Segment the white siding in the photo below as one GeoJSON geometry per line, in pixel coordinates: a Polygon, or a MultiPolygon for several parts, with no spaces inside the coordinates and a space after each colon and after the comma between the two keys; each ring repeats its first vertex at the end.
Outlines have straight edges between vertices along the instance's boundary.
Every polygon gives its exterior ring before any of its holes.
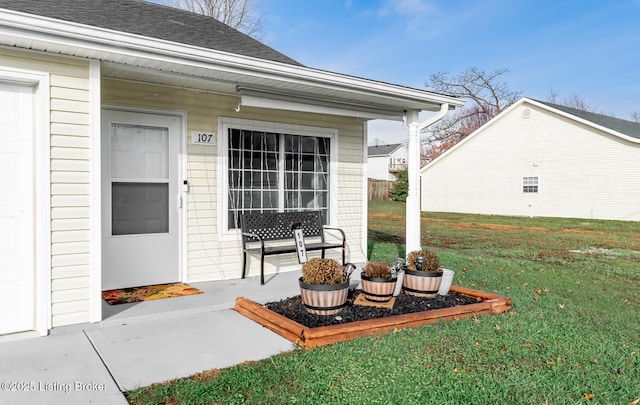
{"type": "MultiPolygon", "coordinates": [[[[275,122],[337,129],[339,134],[337,139],[338,155],[338,194],[331,197],[337,198],[338,218],[336,225],[346,230],[348,246],[348,260],[356,262],[365,260],[363,225],[365,175],[364,170],[364,123],[355,119],[304,113],[292,113],[243,107],[236,113],[239,98],[202,92],[105,79],[102,90],[103,103],[107,105],[180,111],[187,111],[187,134],[195,130],[218,131],[218,117],[228,117],[251,120],[275,122]]],[[[186,246],[187,282],[240,278],[242,270],[241,240],[225,241],[219,240],[218,227],[222,213],[218,213],[218,198],[226,198],[218,195],[218,147],[212,146],[192,145],[187,135],[187,150],[186,175],[189,182],[189,191],[186,207],[186,246]]],[[[295,269],[299,267],[295,254],[272,257],[266,261],[265,272],[270,273],[295,269]]],[[[259,275],[259,260],[252,256],[249,276],[259,275]]],[[[340,257],[337,249],[334,257],[340,257]]]]}
{"type": "Polygon", "coordinates": [[[379,180],[383,180],[390,181],[394,180],[389,172],[389,156],[375,156],[368,158],[367,166],[368,178],[379,180]]]}
{"type": "Polygon", "coordinates": [[[392,165],[387,169],[394,172],[389,174],[390,178],[389,180],[393,181],[397,180],[397,172],[402,169],[402,165],[406,165],[408,161],[408,148],[403,145],[396,150],[389,156],[389,160],[388,165],[392,165]]]}
{"type": "Polygon", "coordinates": [[[403,164],[407,164],[408,155],[408,151],[407,147],[403,146],[401,146],[401,147],[394,151],[390,156],[390,164],[394,164],[396,165],[403,164]]]}
{"type": "Polygon", "coordinates": [[[543,216],[630,220],[640,220],[640,180],[637,169],[640,158],[640,145],[614,136],[528,103],[523,103],[479,131],[450,153],[435,161],[422,171],[422,211],[435,211],[524,216],[543,216]],[[539,193],[522,193],[522,180],[523,176],[534,176],[539,178],[539,193]],[[529,118],[524,118],[522,112],[526,108],[531,110],[529,118]]]}
{"type": "Polygon", "coordinates": [[[71,59],[9,49],[0,49],[0,66],[49,73],[50,80],[51,184],[51,213],[52,217],[51,248],[52,277],[51,284],[51,323],[53,327],[90,320],[89,291],[90,270],[89,249],[90,238],[88,217],[89,207],[89,80],[89,65],[87,61],[71,59]]]}
{"type": "Polygon", "coordinates": [[[391,172],[391,165],[398,165],[406,164],[408,157],[408,148],[404,145],[403,144],[389,155],[385,156],[376,156],[368,157],[368,168],[367,170],[368,178],[380,180],[393,181],[397,180],[396,172],[391,172]]]}

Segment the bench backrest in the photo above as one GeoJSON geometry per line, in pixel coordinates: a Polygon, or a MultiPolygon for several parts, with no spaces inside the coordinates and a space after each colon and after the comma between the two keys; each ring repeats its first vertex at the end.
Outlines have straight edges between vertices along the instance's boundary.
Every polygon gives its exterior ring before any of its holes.
{"type": "MultiPolygon", "coordinates": [[[[298,212],[291,212],[245,213],[241,215],[241,226],[242,232],[252,233],[258,235],[265,240],[276,240],[289,239],[293,241],[293,232],[291,229],[292,224],[300,223],[305,237],[320,237],[324,242],[324,236],[319,211],[300,211],[298,212]]],[[[243,236],[243,242],[259,241],[256,238],[243,236]]]]}

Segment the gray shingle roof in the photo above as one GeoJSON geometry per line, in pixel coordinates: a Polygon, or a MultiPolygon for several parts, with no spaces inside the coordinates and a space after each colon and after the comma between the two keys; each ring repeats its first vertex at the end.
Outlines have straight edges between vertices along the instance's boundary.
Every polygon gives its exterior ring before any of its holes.
{"type": "Polygon", "coordinates": [[[640,123],[621,119],[601,114],[586,111],[574,108],[537,100],[535,100],[541,103],[564,112],[591,122],[595,124],[634,138],[640,139],[640,123]]]}
{"type": "Polygon", "coordinates": [[[298,62],[260,42],[210,17],[192,13],[186,11],[139,0],[0,0],[0,8],[32,14],[92,26],[108,29],[220,51],[272,61],[301,66],[298,62]]]}
{"type": "Polygon", "coordinates": [[[397,149],[403,145],[401,144],[389,144],[385,145],[368,146],[368,157],[377,156],[386,156],[391,154],[397,149]]]}

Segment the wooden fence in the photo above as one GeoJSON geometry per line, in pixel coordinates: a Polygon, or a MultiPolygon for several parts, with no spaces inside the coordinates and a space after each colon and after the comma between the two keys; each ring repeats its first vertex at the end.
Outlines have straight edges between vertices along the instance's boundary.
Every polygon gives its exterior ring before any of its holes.
{"type": "Polygon", "coordinates": [[[371,179],[371,177],[368,181],[368,199],[377,201],[382,200],[390,200],[389,193],[391,188],[394,183],[390,181],[371,179]]]}

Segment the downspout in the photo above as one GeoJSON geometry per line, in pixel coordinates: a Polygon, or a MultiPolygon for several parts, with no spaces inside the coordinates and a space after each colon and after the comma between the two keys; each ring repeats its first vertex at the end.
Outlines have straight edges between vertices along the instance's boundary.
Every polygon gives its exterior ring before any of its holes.
{"type": "Polygon", "coordinates": [[[407,125],[409,130],[408,151],[408,193],[406,203],[406,244],[405,248],[407,254],[412,251],[421,249],[420,236],[421,225],[420,214],[419,180],[420,162],[420,146],[419,137],[421,132],[426,128],[441,120],[447,113],[449,109],[449,103],[442,103],[439,113],[420,123],[419,120],[419,111],[415,110],[407,111],[407,125]]]}

